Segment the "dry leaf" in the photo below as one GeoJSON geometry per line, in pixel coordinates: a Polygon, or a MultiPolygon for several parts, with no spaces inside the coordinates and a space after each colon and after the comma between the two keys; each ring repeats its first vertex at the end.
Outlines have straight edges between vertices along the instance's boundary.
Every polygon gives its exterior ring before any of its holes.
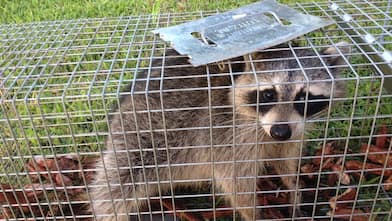
{"type": "Polygon", "coordinates": [[[332,197],[329,201],[330,207],[333,209],[346,207],[352,203],[350,202],[346,202],[342,203],[337,201],[351,201],[355,200],[356,193],[356,189],[354,188],[349,188],[344,192],[336,197],[332,197]],[[340,205],[337,205],[338,204],[340,205]]]}
{"type": "Polygon", "coordinates": [[[330,158],[325,158],[325,160],[323,162],[322,166],[322,170],[331,169],[335,164],[335,158],[334,158],[328,157],[330,158]]]}
{"type": "MultiPolygon", "coordinates": [[[[26,167],[33,182],[41,182],[39,183],[35,183],[25,186],[25,193],[28,198],[29,202],[33,202],[40,197],[43,192],[43,187],[47,188],[50,201],[54,191],[57,191],[58,200],[64,201],[68,200],[77,201],[87,201],[84,184],[83,176],[88,184],[93,180],[96,157],[81,157],[80,162],[78,160],[78,156],[74,154],[67,155],[55,158],[34,157],[33,159],[26,163],[26,167]],[[52,183],[59,187],[64,187],[64,189],[60,188],[53,190],[52,183]],[[74,186],[79,184],[81,188],[73,188],[74,186]],[[86,172],[81,170],[81,168],[90,170],[86,172]],[[40,184],[43,182],[48,182],[45,184],[40,184]],[[32,190],[34,186],[35,191],[32,190]],[[86,198],[81,200],[82,197],[86,198]]],[[[38,215],[43,217],[48,216],[61,216],[63,212],[66,215],[72,215],[71,211],[69,206],[63,205],[51,204],[53,205],[41,207],[45,214],[38,215]]],[[[88,204],[84,203],[79,204],[72,204],[72,210],[77,215],[88,215],[88,204]]],[[[32,211],[28,211],[28,206],[27,209],[23,208],[27,212],[31,212],[35,213],[39,212],[38,208],[32,207],[32,211]]],[[[12,214],[12,211],[7,208],[3,208],[3,214],[12,214]]],[[[22,214],[15,214],[17,216],[22,218],[22,214]]],[[[0,199],[6,196],[0,194],[0,199]]],[[[18,198],[21,193],[18,193],[18,198]]],[[[20,202],[23,203],[22,199],[20,202]]]]}
{"type": "Polygon", "coordinates": [[[301,166],[301,172],[304,173],[310,173],[314,172],[314,166],[311,164],[305,164],[301,166]]]}
{"type": "Polygon", "coordinates": [[[341,183],[345,185],[349,185],[350,183],[350,176],[346,173],[345,172],[344,168],[341,167],[343,166],[337,165],[336,164],[331,167],[332,171],[337,172],[340,174],[341,180],[340,178],[341,183]]]}
{"type": "Polygon", "coordinates": [[[328,186],[334,186],[336,183],[338,179],[338,178],[337,174],[328,174],[327,181],[328,186]]]}
{"type": "Polygon", "coordinates": [[[361,221],[369,221],[369,215],[364,213],[362,210],[356,209],[352,210],[351,208],[339,208],[334,211],[334,215],[332,211],[328,211],[327,215],[332,216],[337,219],[342,220],[361,221]],[[352,217],[351,219],[351,215],[352,213],[352,217]],[[345,215],[347,216],[344,216],[345,215]]]}
{"type": "Polygon", "coordinates": [[[27,197],[30,198],[35,199],[35,197],[38,198],[42,196],[44,188],[45,189],[51,189],[54,187],[50,184],[45,184],[36,183],[32,184],[28,184],[24,186],[24,189],[27,197]]]}
{"type": "MultiPolygon", "coordinates": [[[[233,210],[218,210],[216,211],[215,212],[215,217],[217,218],[232,217],[233,215],[233,210]]],[[[213,211],[207,211],[205,212],[201,212],[201,216],[205,219],[203,220],[212,220],[214,219],[214,215],[213,211]]]]}
{"type": "MultiPolygon", "coordinates": [[[[388,138],[387,136],[378,136],[376,139],[376,146],[380,148],[383,148],[387,146],[387,142],[388,138]]],[[[384,135],[388,134],[388,130],[386,126],[384,125],[383,124],[380,128],[378,135],[384,135]]]]}
{"type": "Polygon", "coordinates": [[[267,209],[263,209],[263,217],[266,219],[281,219],[285,218],[283,214],[276,208],[265,208],[267,209]]]}
{"type": "MultiPolygon", "coordinates": [[[[192,221],[200,221],[200,219],[193,214],[188,212],[180,212],[176,211],[176,216],[182,219],[192,221]]],[[[174,211],[174,208],[171,200],[170,199],[168,200],[162,200],[162,204],[166,209],[170,211],[174,211]]],[[[178,205],[176,202],[176,210],[183,209],[183,208],[178,207],[178,205]]]]}
{"type": "Polygon", "coordinates": [[[288,204],[289,202],[288,195],[284,193],[282,193],[277,196],[275,195],[277,194],[267,194],[265,198],[266,198],[269,204],[277,205],[282,204],[288,204]]]}
{"type": "MultiPolygon", "coordinates": [[[[335,146],[334,148],[335,142],[328,142],[330,143],[325,143],[327,144],[323,147],[325,148],[320,148],[317,150],[315,155],[318,156],[312,159],[312,163],[318,166],[321,164],[321,160],[323,152],[324,150],[324,156],[329,155],[330,155],[334,154],[335,146]]],[[[330,158],[328,157],[324,157],[324,162],[328,159],[330,158]]]]}
{"type": "MultiPolygon", "coordinates": [[[[378,164],[368,163],[366,163],[364,169],[366,173],[369,173],[377,175],[381,175],[384,169],[384,167],[378,164]]],[[[355,160],[349,160],[351,161],[347,161],[345,164],[346,169],[351,170],[362,170],[363,164],[362,162],[355,160]]],[[[390,169],[385,169],[384,174],[384,176],[388,177],[392,175],[392,170],[390,169]]]]}
{"type": "MultiPolygon", "coordinates": [[[[29,207],[28,205],[24,206],[19,206],[20,204],[24,204],[33,203],[37,202],[34,194],[28,194],[22,192],[24,191],[18,191],[13,188],[10,185],[6,184],[0,184],[1,188],[0,197],[0,204],[9,204],[7,205],[17,204],[14,206],[10,206],[15,208],[14,212],[21,208],[24,213],[30,213],[30,212],[37,215],[41,214],[39,209],[38,206],[31,206],[29,207]],[[6,191],[8,190],[14,190],[12,191],[6,191]]],[[[14,218],[10,208],[7,209],[9,210],[3,210],[3,214],[9,218],[14,218]]]]}
{"type": "Polygon", "coordinates": [[[367,144],[362,144],[360,149],[361,153],[367,153],[365,152],[369,151],[367,158],[372,162],[384,165],[387,160],[387,167],[392,168],[392,158],[386,148],[381,148],[377,146],[372,145],[368,146],[367,144]]]}

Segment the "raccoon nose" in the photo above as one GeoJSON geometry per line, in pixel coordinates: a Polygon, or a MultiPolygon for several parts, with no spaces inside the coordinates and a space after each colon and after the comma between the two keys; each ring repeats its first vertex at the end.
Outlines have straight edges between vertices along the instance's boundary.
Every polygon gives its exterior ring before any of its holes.
{"type": "Polygon", "coordinates": [[[286,140],[290,138],[291,136],[291,130],[288,124],[280,124],[278,125],[273,125],[270,130],[270,133],[273,138],[279,140],[286,140]]]}

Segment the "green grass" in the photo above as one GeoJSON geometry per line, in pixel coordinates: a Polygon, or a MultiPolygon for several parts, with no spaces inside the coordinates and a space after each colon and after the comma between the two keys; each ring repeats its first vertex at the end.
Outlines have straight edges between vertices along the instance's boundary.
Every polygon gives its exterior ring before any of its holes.
{"type": "MultiPolygon", "coordinates": [[[[90,0],[21,0],[17,1],[7,0],[0,0],[0,23],[20,23],[40,21],[55,20],[103,17],[111,17],[135,15],[146,14],[155,14],[165,12],[184,12],[204,10],[228,9],[237,7],[256,1],[254,0],[223,0],[217,1],[211,0],[209,1],[191,0],[121,0],[114,1],[108,0],[98,0],[94,1],[90,0]]],[[[282,3],[293,3],[296,1],[290,0],[283,0],[282,3]]],[[[312,2],[309,0],[304,0],[303,2],[312,2]]]]}
{"type": "Polygon", "coordinates": [[[160,12],[179,12],[200,10],[233,8],[254,1],[248,0],[244,0],[236,1],[232,0],[214,1],[182,0],[178,1],[172,0],[136,0],[132,1],[128,0],[120,0],[116,1],[106,0],[89,1],[83,0],[31,0],[12,1],[0,0],[0,23],[18,23],[51,20],[74,19],[82,18],[103,17],[124,16],[144,14],[156,14],[160,12]]]}
{"type": "MultiPolygon", "coordinates": [[[[0,140],[0,156],[9,158],[0,158],[0,172],[15,173],[23,170],[23,165],[27,160],[18,156],[57,154],[74,152],[85,153],[99,150],[104,147],[103,142],[107,129],[106,114],[112,105],[118,102],[116,94],[118,87],[123,88],[132,78],[135,68],[139,51],[143,51],[142,57],[148,57],[151,53],[151,45],[131,45],[131,54],[127,55],[128,44],[120,48],[118,53],[109,52],[103,55],[102,48],[91,48],[86,51],[86,55],[82,56],[84,49],[74,48],[72,52],[60,57],[62,51],[48,51],[45,57],[28,60],[22,59],[25,54],[0,57],[0,66],[20,66],[38,63],[42,64],[49,63],[54,64],[59,63],[56,67],[50,66],[35,68],[31,67],[15,72],[11,70],[4,71],[4,75],[20,76],[25,75],[42,76],[26,80],[22,78],[17,80],[9,91],[8,102],[0,103],[0,119],[10,118],[10,122],[3,121],[0,130],[1,138],[9,141],[0,140]],[[64,87],[70,79],[70,73],[76,70],[80,74],[74,75],[67,89],[64,87]],[[41,91],[33,85],[46,85],[45,90],[41,91]],[[80,66],[74,65],[80,61],[86,62],[80,66]],[[109,76],[107,70],[114,70],[109,76]],[[128,56],[128,61],[121,60],[128,56]],[[87,63],[86,61],[102,61],[87,63]],[[11,102],[11,98],[15,98],[15,102],[11,102]],[[102,72],[94,73],[95,69],[102,72]],[[118,85],[121,78],[121,85],[118,85]],[[89,97],[88,93],[94,96],[89,97]],[[39,101],[35,98],[40,97],[39,101]]],[[[19,23],[54,20],[127,16],[145,14],[158,14],[164,12],[182,12],[233,8],[255,1],[245,0],[202,1],[192,0],[187,1],[161,0],[132,1],[128,0],[111,1],[107,0],[90,1],[70,0],[0,1],[0,23],[19,23]]],[[[386,97],[381,100],[380,110],[376,112],[376,98],[359,98],[353,107],[353,100],[348,100],[333,111],[332,120],[328,127],[327,137],[345,137],[350,133],[351,138],[347,139],[349,147],[354,149],[362,142],[367,142],[367,138],[362,139],[358,136],[368,136],[372,128],[373,116],[377,115],[376,128],[382,124],[391,125],[392,101],[386,97]],[[353,120],[333,120],[339,117],[351,117],[357,117],[353,120]],[[348,129],[351,122],[352,128],[348,129]]],[[[83,28],[83,33],[92,33],[77,36],[77,42],[72,41],[73,35],[67,35],[62,39],[63,43],[41,43],[45,42],[54,42],[54,36],[60,35],[67,24],[58,25],[58,30],[42,29],[49,32],[32,42],[27,50],[75,46],[114,44],[118,43],[125,26],[119,26],[115,32],[112,27],[116,25],[117,19],[104,21],[104,25],[91,43],[98,22],[76,25],[83,28]],[[109,42],[109,36],[115,37],[109,42]]],[[[361,79],[358,85],[358,96],[378,96],[380,79],[373,79],[361,79]]],[[[1,176],[0,182],[10,182],[20,185],[28,181],[20,176],[1,176]]],[[[373,71],[367,67],[358,66],[354,68],[359,76],[371,76],[373,71]]],[[[307,36],[316,38],[312,43],[318,45],[324,44],[323,32],[315,32],[307,36]]],[[[324,138],[323,123],[317,129],[311,131],[310,138],[324,138]]],[[[348,83],[348,97],[354,97],[357,82],[352,78],[348,83]]],[[[366,61],[359,56],[353,56],[350,61],[354,64],[360,64],[366,61]]],[[[363,198],[372,198],[374,190],[367,188],[368,192],[363,193],[363,198]]],[[[382,203],[378,208],[383,211],[387,211],[391,208],[389,204],[382,203]]],[[[308,144],[314,148],[320,145],[319,140],[308,144]]],[[[140,36],[133,40],[140,43],[144,39],[140,36]]],[[[139,66],[144,67],[149,61],[142,61],[139,66]]],[[[346,77],[354,77],[351,72],[347,70],[346,77]]],[[[26,52],[27,56],[34,57],[34,52],[26,52]]],[[[294,0],[285,0],[284,3],[294,3],[294,0]]],[[[376,184],[379,180],[372,180],[368,183],[376,184]]],[[[186,19],[197,19],[197,14],[186,19]]],[[[156,18],[153,22],[149,27],[156,25],[156,18]]],[[[125,39],[130,41],[131,34],[125,39]]],[[[115,52],[115,46],[109,50],[115,52]]],[[[13,41],[8,46],[16,45],[13,41]]],[[[5,92],[0,89],[0,95],[5,92]]],[[[337,31],[335,36],[340,36],[337,31]]],[[[342,39],[332,39],[337,41],[342,39]]]]}

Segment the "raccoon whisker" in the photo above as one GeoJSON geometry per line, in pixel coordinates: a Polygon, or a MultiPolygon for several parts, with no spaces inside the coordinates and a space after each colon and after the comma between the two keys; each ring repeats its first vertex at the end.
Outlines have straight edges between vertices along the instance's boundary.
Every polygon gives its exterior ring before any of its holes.
{"type": "Polygon", "coordinates": [[[239,132],[235,135],[239,136],[243,136],[245,134],[251,134],[253,131],[256,136],[258,135],[262,135],[264,138],[265,133],[266,132],[262,129],[257,130],[257,127],[255,126],[249,126],[251,127],[242,128],[238,130],[239,132]],[[257,131],[257,135],[256,133],[257,131]]]}
{"type": "Polygon", "coordinates": [[[319,118],[323,116],[325,114],[316,114],[308,118],[309,119],[313,120],[319,118]]]}
{"type": "Polygon", "coordinates": [[[308,117],[308,119],[313,119],[311,120],[324,116],[326,116],[327,112],[326,110],[324,111],[322,111],[317,113],[313,115],[308,117]]]}
{"type": "Polygon", "coordinates": [[[256,121],[257,117],[250,115],[238,114],[234,117],[236,118],[230,119],[231,122],[235,121],[237,123],[256,123],[256,121]]]}
{"type": "MultiPolygon", "coordinates": [[[[238,128],[236,131],[236,137],[234,138],[243,137],[243,135],[248,134],[253,131],[254,131],[254,132],[256,136],[256,127],[254,126],[248,126],[250,127],[238,128]]],[[[228,139],[232,140],[233,138],[232,134],[231,136],[228,137],[228,139]]],[[[263,136],[264,136],[264,132],[263,130],[259,130],[261,131],[263,136]]]]}
{"type": "Polygon", "coordinates": [[[212,115],[208,115],[202,118],[200,118],[200,121],[204,122],[209,120],[211,118],[216,120],[218,119],[215,119],[215,117],[227,115],[233,115],[233,112],[220,112],[218,113],[213,113],[212,115]]]}
{"type": "MultiPolygon", "coordinates": [[[[232,116],[233,114],[233,112],[221,112],[217,113],[213,113],[211,116],[212,118],[222,116],[232,116]]],[[[209,115],[204,118],[206,119],[210,118],[210,115],[209,115]]]]}
{"type": "Polygon", "coordinates": [[[227,114],[231,114],[232,116],[233,112],[231,111],[229,112],[220,112],[212,114],[212,116],[217,116],[227,114]]]}
{"type": "Polygon", "coordinates": [[[235,119],[235,121],[232,119],[220,122],[219,123],[218,121],[219,125],[223,126],[222,125],[235,122],[236,124],[236,126],[241,125],[242,122],[245,123],[249,121],[250,120],[242,119],[237,119],[239,118],[235,119]]]}
{"type": "MultiPolygon", "coordinates": [[[[234,139],[236,141],[235,143],[237,144],[246,143],[250,141],[243,140],[245,134],[249,133],[250,132],[242,131],[241,133],[237,133],[235,138],[234,139]]],[[[261,141],[264,139],[265,134],[263,131],[258,135],[260,136],[258,140],[261,141]]],[[[229,144],[233,143],[233,138],[234,137],[228,137],[226,140],[227,143],[229,144]]],[[[252,145],[258,145],[255,139],[255,143],[250,144],[252,145]]],[[[255,132],[256,134],[256,131],[255,132]]]]}
{"type": "Polygon", "coordinates": [[[251,120],[255,120],[256,122],[257,116],[252,115],[244,113],[238,113],[237,116],[241,116],[239,117],[241,120],[241,117],[246,117],[251,118],[246,120],[249,120],[247,121],[251,120]]]}
{"type": "Polygon", "coordinates": [[[235,140],[236,145],[237,144],[242,144],[246,142],[244,141],[243,140],[243,135],[242,133],[240,134],[236,134],[236,136],[235,137],[231,136],[232,137],[227,137],[225,141],[226,144],[233,144],[235,140]]]}

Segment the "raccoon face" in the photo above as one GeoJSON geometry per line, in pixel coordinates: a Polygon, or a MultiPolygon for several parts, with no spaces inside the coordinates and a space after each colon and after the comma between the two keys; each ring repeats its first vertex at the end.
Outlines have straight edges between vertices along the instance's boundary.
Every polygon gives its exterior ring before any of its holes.
{"type": "Polygon", "coordinates": [[[327,109],[329,105],[329,95],[325,94],[317,94],[314,92],[305,89],[305,85],[300,84],[290,85],[277,85],[270,87],[263,87],[255,88],[247,92],[246,103],[251,108],[247,111],[249,116],[258,114],[259,122],[266,133],[272,138],[276,140],[286,140],[292,138],[296,138],[300,137],[304,129],[304,125],[303,121],[305,117],[312,117],[327,109]],[[308,100],[307,104],[304,103],[308,100]]]}
{"type": "Polygon", "coordinates": [[[351,49],[347,44],[341,43],[337,45],[339,49],[333,48],[329,48],[319,53],[321,58],[313,51],[309,49],[303,49],[291,51],[289,48],[256,53],[248,56],[245,71],[247,73],[238,77],[232,90],[231,95],[235,96],[234,101],[236,112],[240,119],[253,122],[257,122],[271,140],[280,140],[297,139],[301,137],[303,133],[305,124],[304,120],[318,115],[328,109],[330,100],[333,98],[344,96],[344,83],[341,81],[335,81],[342,69],[341,66],[346,63],[339,53],[339,51],[344,54],[350,53],[351,49]]]}

